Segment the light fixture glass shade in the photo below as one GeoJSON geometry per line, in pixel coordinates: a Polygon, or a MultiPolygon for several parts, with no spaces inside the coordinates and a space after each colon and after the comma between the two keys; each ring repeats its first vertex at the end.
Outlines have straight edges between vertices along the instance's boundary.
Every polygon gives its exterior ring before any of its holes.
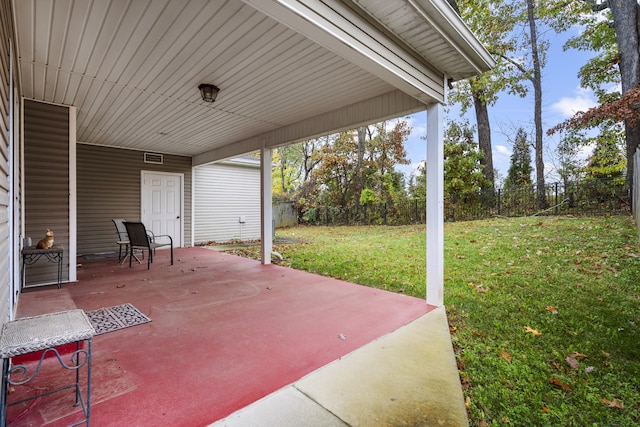
{"type": "Polygon", "coordinates": [[[219,89],[215,86],[211,84],[201,84],[197,87],[200,91],[203,101],[213,103],[216,99],[219,89]]]}

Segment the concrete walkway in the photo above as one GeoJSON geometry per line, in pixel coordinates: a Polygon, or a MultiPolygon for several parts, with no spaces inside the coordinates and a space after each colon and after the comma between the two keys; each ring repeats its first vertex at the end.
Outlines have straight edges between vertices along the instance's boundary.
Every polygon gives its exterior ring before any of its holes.
{"type": "Polygon", "coordinates": [[[444,307],[440,307],[412,322],[356,350],[344,357],[317,370],[291,385],[279,390],[211,425],[215,427],[325,427],[364,426],[368,427],[413,426],[468,426],[468,422],[444,307]]]}

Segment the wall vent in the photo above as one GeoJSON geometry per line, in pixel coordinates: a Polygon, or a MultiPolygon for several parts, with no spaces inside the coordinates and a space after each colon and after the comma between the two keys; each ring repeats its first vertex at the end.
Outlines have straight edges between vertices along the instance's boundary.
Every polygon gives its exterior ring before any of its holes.
{"type": "Polygon", "coordinates": [[[162,154],[154,153],[144,153],[144,163],[157,164],[163,164],[163,156],[162,154]]]}

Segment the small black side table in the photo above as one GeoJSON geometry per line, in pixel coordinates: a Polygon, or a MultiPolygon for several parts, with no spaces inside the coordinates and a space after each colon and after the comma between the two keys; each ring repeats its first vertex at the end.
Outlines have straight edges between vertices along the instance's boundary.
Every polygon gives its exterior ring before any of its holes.
{"type": "Polygon", "coordinates": [[[84,419],[71,425],[76,426],[82,424],[89,426],[90,418],[91,376],[91,357],[92,341],[95,331],[84,311],[79,309],[23,318],[7,322],[3,326],[0,335],[0,356],[3,360],[0,396],[0,426],[5,427],[7,422],[6,415],[6,407],[65,390],[75,389],[75,402],[73,406],[81,406],[84,415],[84,419]],[[50,351],[56,356],[61,366],[65,369],[75,371],[75,383],[63,386],[31,397],[8,403],[7,398],[9,385],[17,386],[26,384],[35,378],[40,371],[45,358],[50,351]],[[18,365],[10,367],[10,358],[38,351],[42,351],[39,362],[31,374],[27,365],[18,365]],[[56,347],[76,342],[76,351],[68,356],[69,363],[65,362],[56,347]],[[80,369],[86,366],[87,376],[86,390],[83,397],[80,384],[80,369]],[[86,342],[86,349],[81,345],[86,342]]]}
{"type": "Polygon", "coordinates": [[[63,258],[64,250],[62,246],[54,246],[48,249],[39,249],[34,246],[22,248],[21,288],[21,293],[25,287],[25,265],[30,265],[34,264],[44,255],[49,262],[58,263],[58,270],[57,285],[59,290],[61,287],[62,276],[63,258]]]}

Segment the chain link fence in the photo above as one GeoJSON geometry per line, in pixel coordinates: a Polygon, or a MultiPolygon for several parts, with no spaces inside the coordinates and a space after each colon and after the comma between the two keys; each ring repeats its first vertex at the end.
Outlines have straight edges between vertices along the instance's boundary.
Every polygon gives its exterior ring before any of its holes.
{"type": "MultiPolygon", "coordinates": [[[[623,180],[587,180],[576,183],[555,183],[544,186],[545,206],[541,207],[537,198],[537,190],[535,186],[501,189],[484,192],[447,196],[444,201],[444,215],[446,221],[461,221],[497,217],[514,217],[538,215],[570,215],[631,214],[629,191],[623,180]]],[[[364,205],[356,204],[345,206],[322,206],[309,209],[300,215],[301,222],[311,225],[398,225],[426,223],[426,201],[420,198],[393,203],[368,204],[364,205]]]]}

